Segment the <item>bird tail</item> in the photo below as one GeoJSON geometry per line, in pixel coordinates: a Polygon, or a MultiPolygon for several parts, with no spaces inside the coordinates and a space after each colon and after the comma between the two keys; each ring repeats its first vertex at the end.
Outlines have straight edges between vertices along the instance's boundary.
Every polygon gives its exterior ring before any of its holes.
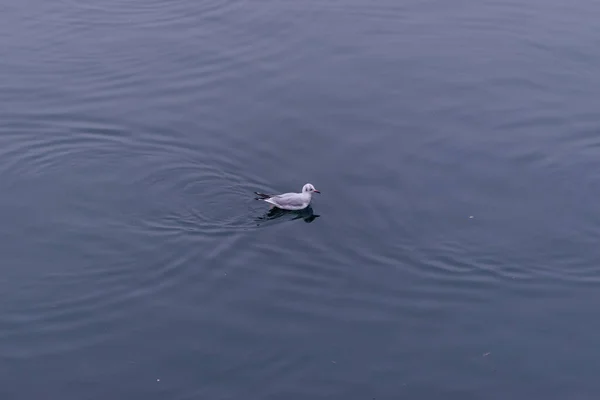
{"type": "Polygon", "coordinates": [[[266,194],[258,192],[254,192],[258,197],[254,198],[257,200],[264,200],[269,198],[273,196],[266,194]]]}

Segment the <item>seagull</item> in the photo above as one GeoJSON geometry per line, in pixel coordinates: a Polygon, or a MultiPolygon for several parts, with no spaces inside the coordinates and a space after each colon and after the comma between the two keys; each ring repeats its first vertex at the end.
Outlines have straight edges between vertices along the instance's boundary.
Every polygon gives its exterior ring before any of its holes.
{"type": "Polygon", "coordinates": [[[312,193],[320,193],[320,191],[316,190],[312,184],[308,183],[303,186],[301,193],[287,193],[276,195],[272,195],[256,192],[254,193],[258,196],[255,200],[262,200],[271,204],[271,205],[284,210],[300,210],[304,209],[310,205],[312,197],[312,193]]]}

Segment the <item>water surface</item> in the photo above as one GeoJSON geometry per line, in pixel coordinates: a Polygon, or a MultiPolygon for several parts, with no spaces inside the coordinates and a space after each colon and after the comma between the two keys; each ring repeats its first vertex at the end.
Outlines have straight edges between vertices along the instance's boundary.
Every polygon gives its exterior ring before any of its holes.
{"type": "Polygon", "coordinates": [[[171,1],[9,0],[0,7],[0,391],[1,399],[251,399],[596,399],[600,390],[597,308],[600,283],[600,135],[599,92],[600,4],[587,0],[571,3],[484,1],[285,1],[181,0],[171,1]],[[267,206],[253,199],[252,191],[297,191],[308,181],[322,191],[308,214],[265,217],[267,206]]]}

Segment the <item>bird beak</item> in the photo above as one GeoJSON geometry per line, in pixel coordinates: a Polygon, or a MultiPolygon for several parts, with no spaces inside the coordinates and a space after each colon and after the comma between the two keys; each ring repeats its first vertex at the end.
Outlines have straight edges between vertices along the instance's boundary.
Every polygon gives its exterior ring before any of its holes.
{"type": "Polygon", "coordinates": [[[316,193],[320,193],[318,194],[322,193],[320,191],[315,189],[314,192],[316,193]]]}

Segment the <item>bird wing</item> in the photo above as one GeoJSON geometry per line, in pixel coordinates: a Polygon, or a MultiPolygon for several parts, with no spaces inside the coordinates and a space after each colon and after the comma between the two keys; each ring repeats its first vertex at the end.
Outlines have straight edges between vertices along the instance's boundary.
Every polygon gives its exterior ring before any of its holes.
{"type": "Polygon", "coordinates": [[[274,196],[267,200],[271,203],[282,208],[300,208],[305,205],[306,199],[302,196],[298,194],[294,193],[287,193],[280,195],[274,196]]]}

